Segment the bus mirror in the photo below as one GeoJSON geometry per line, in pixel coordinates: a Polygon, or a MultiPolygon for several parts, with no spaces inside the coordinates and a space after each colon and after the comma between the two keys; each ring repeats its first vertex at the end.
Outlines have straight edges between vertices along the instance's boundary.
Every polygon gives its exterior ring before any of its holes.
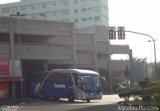
{"type": "Polygon", "coordinates": [[[106,77],[100,76],[100,81],[101,79],[102,83],[104,83],[106,79],[104,78],[106,77]]]}

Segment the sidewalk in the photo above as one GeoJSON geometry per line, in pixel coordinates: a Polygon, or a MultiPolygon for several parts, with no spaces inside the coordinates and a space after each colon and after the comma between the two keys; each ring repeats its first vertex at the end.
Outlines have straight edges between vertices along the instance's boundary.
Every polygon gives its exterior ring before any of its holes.
{"type": "Polygon", "coordinates": [[[5,105],[17,105],[22,104],[31,103],[33,100],[29,98],[18,98],[14,99],[6,99],[0,100],[0,106],[5,105]]]}

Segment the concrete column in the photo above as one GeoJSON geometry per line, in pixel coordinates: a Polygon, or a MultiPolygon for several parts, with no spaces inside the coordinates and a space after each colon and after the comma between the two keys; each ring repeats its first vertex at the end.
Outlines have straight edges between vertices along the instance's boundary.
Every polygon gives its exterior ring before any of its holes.
{"type": "Polygon", "coordinates": [[[94,50],[94,70],[97,71],[98,71],[97,60],[97,54],[96,41],[96,37],[94,33],[93,37],[94,36],[93,40],[94,50]]]}
{"type": "Polygon", "coordinates": [[[48,71],[48,61],[45,61],[43,67],[44,65],[44,70],[47,71],[48,71]]]}
{"type": "Polygon", "coordinates": [[[10,17],[10,22],[9,20],[10,28],[10,76],[15,76],[15,58],[14,49],[15,51],[14,44],[14,35],[12,23],[12,17],[10,17]]]}
{"type": "Polygon", "coordinates": [[[77,50],[76,45],[76,40],[75,27],[73,22],[72,24],[72,48],[73,62],[73,68],[77,68],[77,53],[76,48],[77,50]]]}
{"type": "MultiPolygon", "coordinates": [[[[10,76],[15,76],[15,60],[14,47],[14,33],[12,23],[13,19],[12,21],[13,18],[11,16],[9,20],[10,30],[9,28],[10,34],[10,76]]],[[[11,87],[12,93],[12,98],[15,98],[16,96],[16,90],[15,92],[16,83],[13,83],[12,81],[12,89],[11,87]]]]}
{"type": "Polygon", "coordinates": [[[108,41],[107,40],[108,44],[107,42],[108,54],[108,59],[107,57],[108,61],[107,59],[108,63],[107,66],[109,78],[109,84],[110,92],[112,93],[113,92],[112,79],[111,71],[111,67],[110,62],[111,64],[110,60],[111,60],[110,54],[111,56],[110,51],[110,42],[108,41]]]}

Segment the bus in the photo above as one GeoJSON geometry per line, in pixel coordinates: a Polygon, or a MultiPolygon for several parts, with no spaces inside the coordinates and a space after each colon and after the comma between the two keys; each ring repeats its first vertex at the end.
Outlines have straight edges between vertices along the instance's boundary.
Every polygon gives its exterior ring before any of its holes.
{"type": "Polygon", "coordinates": [[[63,98],[67,98],[69,102],[74,102],[74,100],[83,100],[89,102],[91,101],[89,100],[100,100],[102,97],[103,93],[102,88],[102,84],[104,80],[104,77],[99,76],[99,75],[97,72],[89,70],[77,69],[55,69],[50,71],[44,72],[40,72],[32,73],[30,76],[30,82],[29,80],[30,86],[30,94],[33,96],[37,96],[37,97],[49,99],[50,98],[58,99],[63,98]]]}

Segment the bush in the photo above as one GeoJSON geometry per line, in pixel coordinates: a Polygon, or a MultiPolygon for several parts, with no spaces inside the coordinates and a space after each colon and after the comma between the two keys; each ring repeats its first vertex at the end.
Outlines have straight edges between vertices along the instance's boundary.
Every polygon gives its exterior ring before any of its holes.
{"type": "Polygon", "coordinates": [[[156,85],[153,85],[153,86],[145,88],[144,90],[144,94],[153,95],[155,93],[159,93],[160,91],[160,86],[156,85]]]}
{"type": "Polygon", "coordinates": [[[155,101],[160,102],[160,93],[154,93],[153,96],[155,100],[155,101]]]}
{"type": "Polygon", "coordinates": [[[134,100],[138,100],[142,94],[142,90],[133,90],[131,93],[132,97],[133,95],[134,100]]]}
{"type": "Polygon", "coordinates": [[[149,82],[146,80],[141,80],[143,81],[139,81],[138,83],[141,87],[143,89],[146,87],[149,82]]]}
{"type": "Polygon", "coordinates": [[[131,97],[131,92],[129,91],[127,92],[123,92],[118,94],[119,97],[124,99],[125,101],[129,101],[130,95],[131,97]]]}
{"type": "Polygon", "coordinates": [[[143,101],[147,103],[150,103],[151,101],[151,95],[143,95],[142,98],[143,101]]]}
{"type": "Polygon", "coordinates": [[[155,86],[160,87],[160,82],[152,82],[151,85],[150,83],[148,87],[154,87],[155,86]]]}

